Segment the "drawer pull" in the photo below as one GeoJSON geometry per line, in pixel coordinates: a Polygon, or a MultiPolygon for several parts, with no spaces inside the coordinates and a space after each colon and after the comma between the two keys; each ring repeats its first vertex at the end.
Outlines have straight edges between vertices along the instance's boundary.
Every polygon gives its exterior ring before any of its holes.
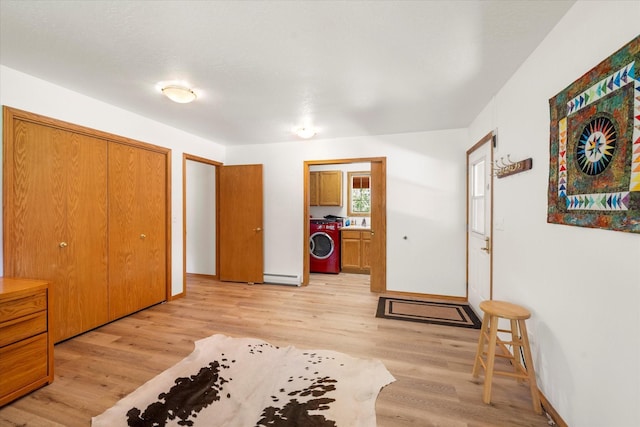
{"type": "Polygon", "coordinates": [[[69,245],[67,243],[63,241],[64,242],[60,242],[59,245],[60,248],[65,248],[69,245]]]}

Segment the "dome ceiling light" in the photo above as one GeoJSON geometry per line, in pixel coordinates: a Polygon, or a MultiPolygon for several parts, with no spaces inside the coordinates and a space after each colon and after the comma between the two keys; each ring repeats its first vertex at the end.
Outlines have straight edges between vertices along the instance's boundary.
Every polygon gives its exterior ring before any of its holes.
{"type": "Polygon", "coordinates": [[[162,93],[168,98],[173,101],[177,103],[189,103],[193,101],[198,97],[194,90],[187,85],[180,83],[171,83],[159,83],[158,85],[162,93]]]}
{"type": "Polygon", "coordinates": [[[306,127],[300,127],[294,130],[294,133],[301,138],[306,139],[312,138],[316,133],[316,130],[312,127],[304,126],[306,127]]]}

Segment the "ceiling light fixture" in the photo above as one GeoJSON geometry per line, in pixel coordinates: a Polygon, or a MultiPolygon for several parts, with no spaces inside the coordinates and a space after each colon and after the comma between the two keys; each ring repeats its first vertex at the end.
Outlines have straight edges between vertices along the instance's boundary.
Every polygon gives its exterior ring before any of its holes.
{"type": "Polygon", "coordinates": [[[307,139],[308,139],[312,137],[316,134],[316,130],[314,128],[310,127],[300,127],[295,130],[296,136],[297,134],[300,138],[307,139]]]}
{"type": "Polygon", "coordinates": [[[161,87],[161,92],[171,100],[177,103],[189,103],[195,100],[197,97],[196,93],[190,88],[188,86],[179,84],[169,84],[161,87]]]}

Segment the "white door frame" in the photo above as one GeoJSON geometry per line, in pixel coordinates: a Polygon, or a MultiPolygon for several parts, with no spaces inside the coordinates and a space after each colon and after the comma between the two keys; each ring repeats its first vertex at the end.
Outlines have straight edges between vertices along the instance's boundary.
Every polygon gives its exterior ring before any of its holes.
{"type": "Polygon", "coordinates": [[[466,253],[467,299],[474,308],[479,310],[479,303],[486,299],[493,299],[493,208],[493,153],[495,145],[495,132],[490,132],[482,138],[472,147],[467,152],[467,212],[466,253]],[[485,223],[483,233],[474,232],[470,220],[470,216],[472,207],[470,202],[472,189],[470,187],[472,170],[470,161],[474,154],[479,155],[479,150],[485,150],[485,191],[488,198],[485,211],[485,223]]]}

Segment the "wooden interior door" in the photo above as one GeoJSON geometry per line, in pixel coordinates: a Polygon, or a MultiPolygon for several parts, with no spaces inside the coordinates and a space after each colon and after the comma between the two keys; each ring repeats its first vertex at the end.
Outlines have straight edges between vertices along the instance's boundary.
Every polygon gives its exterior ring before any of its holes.
{"type": "Polygon", "coordinates": [[[218,187],[219,247],[219,276],[221,281],[227,281],[253,283],[262,283],[264,279],[263,236],[263,199],[262,164],[256,165],[245,165],[223,166],[219,168],[218,187]]]}
{"type": "Polygon", "coordinates": [[[44,279],[52,282],[54,327],[52,332],[55,343],[107,322],[108,315],[107,222],[107,148],[104,140],[26,120],[20,120],[5,113],[5,125],[12,128],[11,136],[5,140],[4,179],[5,202],[4,231],[4,271],[6,276],[44,279]]]}
{"type": "Polygon", "coordinates": [[[109,276],[110,320],[115,319],[166,300],[167,260],[166,248],[167,244],[166,232],[167,228],[166,199],[167,171],[165,154],[123,144],[109,142],[109,276]]]}

